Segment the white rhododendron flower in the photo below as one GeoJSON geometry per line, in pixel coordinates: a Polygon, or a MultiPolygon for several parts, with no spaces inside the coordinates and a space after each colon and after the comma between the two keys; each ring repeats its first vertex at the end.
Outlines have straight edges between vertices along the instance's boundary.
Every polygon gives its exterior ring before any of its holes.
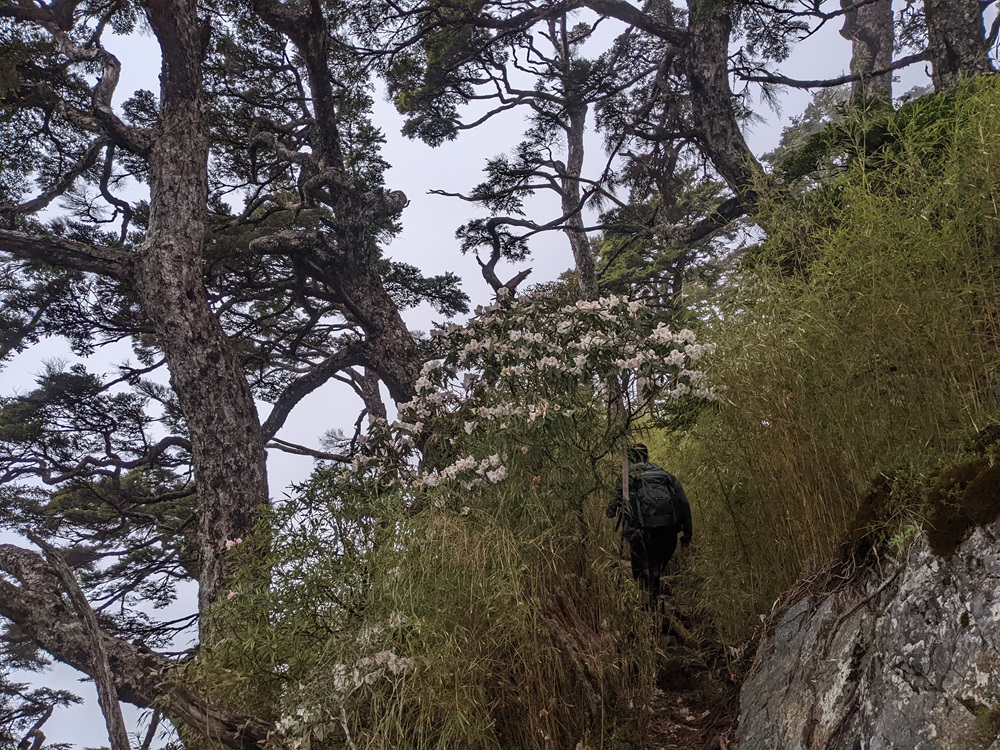
{"type": "Polygon", "coordinates": [[[679,350],[675,349],[674,348],[664,360],[665,363],[672,366],[681,366],[685,360],[685,354],[679,350]]]}
{"type": "Polygon", "coordinates": [[[430,341],[437,355],[422,366],[413,400],[399,407],[398,422],[391,425],[373,419],[368,434],[359,436],[360,454],[334,481],[349,483],[377,480],[380,495],[394,483],[403,492],[433,489],[451,483],[467,491],[510,480],[514,472],[498,454],[479,459],[474,445],[522,445],[526,429],[542,441],[546,431],[603,420],[615,401],[625,396],[625,409],[670,416],[673,402],[694,399],[709,401],[719,398],[704,372],[695,366],[714,352],[715,345],[700,343],[692,329],[673,330],[641,301],[611,296],[558,306],[548,297],[508,299],[491,307],[480,307],[465,327],[451,323],[433,332],[430,341]],[[445,443],[445,454],[464,456],[447,465],[421,471],[419,451],[429,433],[445,443]]]}

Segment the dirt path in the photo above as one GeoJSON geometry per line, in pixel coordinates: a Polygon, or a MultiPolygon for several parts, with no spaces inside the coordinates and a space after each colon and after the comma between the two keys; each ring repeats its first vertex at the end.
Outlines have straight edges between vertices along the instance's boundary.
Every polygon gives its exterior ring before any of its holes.
{"type": "Polygon", "coordinates": [[[711,710],[706,709],[704,703],[695,692],[665,691],[657,688],[650,702],[651,716],[647,731],[646,750],[701,750],[710,746],[716,734],[711,723],[711,710]]]}
{"type": "Polygon", "coordinates": [[[696,624],[676,609],[676,601],[663,602],[660,613],[661,625],[659,670],[658,685],[650,699],[650,714],[644,750],[736,750],[735,733],[737,686],[722,676],[728,671],[719,665],[720,647],[699,636],[696,624]]]}

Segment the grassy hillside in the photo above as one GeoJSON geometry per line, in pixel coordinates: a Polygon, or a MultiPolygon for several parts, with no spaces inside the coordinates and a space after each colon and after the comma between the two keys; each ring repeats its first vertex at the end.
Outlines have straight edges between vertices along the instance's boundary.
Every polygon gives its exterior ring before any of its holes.
{"type": "Polygon", "coordinates": [[[728,643],[747,640],[777,595],[811,566],[829,558],[857,526],[900,544],[926,516],[925,489],[939,471],[962,461],[978,431],[997,422],[997,344],[1000,339],[1000,214],[1000,81],[993,77],[969,81],[950,94],[924,97],[893,112],[862,113],[835,125],[806,145],[836,175],[821,184],[771,193],[760,220],[771,230],[768,240],[746,259],[710,338],[721,345],[710,370],[711,381],[725,388],[722,406],[684,437],[651,436],[657,455],[683,477],[694,504],[700,553],[695,559],[701,603],[714,617],[728,643]]]}

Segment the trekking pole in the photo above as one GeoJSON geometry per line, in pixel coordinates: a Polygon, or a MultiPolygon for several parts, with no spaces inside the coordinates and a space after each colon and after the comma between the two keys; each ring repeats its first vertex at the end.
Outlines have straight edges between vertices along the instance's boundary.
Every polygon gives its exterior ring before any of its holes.
{"type": "MultiPolygon", "coordinates": [[[[629,507],[624,504],[629,503],[629,475],[628,444],[627,437],[623,435],[622,442],[622,458],[621,481],[622,502],[624,507],[629,507]]],[[[623,560],[625,555],[624,546],[624,533],[620,538],[620,547],[619,558],[623,560]]],[[[621,523],[621,517],[619,517],[619,523],[621,523]]]]}

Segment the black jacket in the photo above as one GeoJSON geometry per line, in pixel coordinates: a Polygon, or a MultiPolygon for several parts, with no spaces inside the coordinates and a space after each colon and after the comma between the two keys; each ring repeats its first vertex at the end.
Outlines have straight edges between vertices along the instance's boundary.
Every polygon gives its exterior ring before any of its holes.
{"type": "MultiPolygon", "coordinates": [[[[628,528],[632,525],[629,522],[630,508],[635,506],[640,488],[640,482],[634,477],[645,471],[662,468],[655,464],[648,462],[642,464],[631,464],[629,475],[629,493],[631,502],[627,504],[623,502],[621,487],[618,487],[616,495],[607,508],[607,514],[609,518],[618,517],[616,528],[621,527],[628,528]]],[[[692,519],[690,505],[685,493],[680,483],[673,474],[664,471],[672,483],[673,496],[676,503],[679,516],[679,528],[676,530],[682,533],[682,543],[686,544],[690,543],[692,536],[692,519]]]]}

